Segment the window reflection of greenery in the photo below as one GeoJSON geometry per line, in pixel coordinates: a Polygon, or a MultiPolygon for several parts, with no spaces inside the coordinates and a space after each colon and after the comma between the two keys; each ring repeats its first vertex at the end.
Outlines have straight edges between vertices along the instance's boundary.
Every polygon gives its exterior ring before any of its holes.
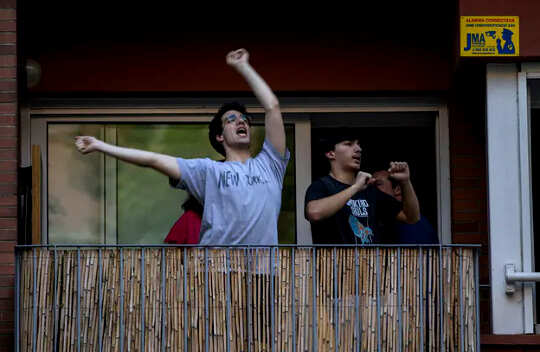
{"type": "MultiPolygon", "coordinates": [[[[54,164],[55,174],[49,173],[49,184],[56,184],[49,189],[49,230],[51,243],[103,243],[103,232],[104,220],[103,213],[105,185],[102,156],[95,154],[84,156],[74,153],[72,142],[74,135],[85,134],[103,136],[104,125],[51,125],[49,131],[49,170],[54,164]],[[78,180],[67,184],[57,181],[59,172],[70,174],[69,179],[78,180]],[[74,203],[80,204],[79,210],[69,207],[74,203]],[[57,149],[61,153],[51,153],[57,149]]],[[[152,170],[137,167],[120,161],[117,165],[117,243],[145,244],[161,243],[174,222],[182,213],[180,205],[187,196],[185,192],[172,190],[163,176],[152,170]]],[[[116,126],[116,139],[118,145],[189,158],[208,157],[218,161],[223,157],[212,149],[208,141],[207,124],[190,123],[186,124],[129,124],[116,126]]],[[[280,243],[295,243],[295,191],[294,126],[286,125],[287,145],[291,153],[291,159],[285,175],[281,211],[278,227],[280,243]]],[[[261,147],[264,139],[264,127],[257,125],[252,128],[253,155],[257,154],[261,147]]]]}
{"type": "Polygon", "coordinates": [[[48,181],[48,239],[50,243],[72,243],[81,244],[85,243],[94,244],[104,242],[104,224],[105,188],[103,155],[97,153],[84,156],[77,152],[73,145],[73,137],[77,135],[92,135],[102,139],[104,135],[104,129],[102,125],[77,125],[59,124],[48,126],[48,163],[47,167],[48,181]]]}

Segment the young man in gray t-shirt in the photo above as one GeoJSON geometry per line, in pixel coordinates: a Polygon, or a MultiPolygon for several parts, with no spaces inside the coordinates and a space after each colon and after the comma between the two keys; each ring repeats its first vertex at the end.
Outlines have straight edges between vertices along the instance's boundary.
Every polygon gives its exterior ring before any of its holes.
{"type": "Polygon", "coordinates": [[[173,186],[189,191],[203,204],[204,208],[201,230],[200,244],[220,245],[245,244],[277,245],[277,221],[281,204],[281,193],[285,171],[290,156],[286,148],[285,132],[278,100],[270,88],[249,63],[249,54],[244,48],[228,53],[226,60],[247,82],[265,110],[265,140],[262,151],[253,159],[250,152],[250,120],[243,105],[235,103],[223,105],[215,116],[209,127],[210,142],[216,150],[225,156],[225,162],[218,162],[208,159],[184,159],[156,153],[110,145],[93,137],[86,136],[76,137],[76,146],[83,154],[98,151],[136,165],[153,168],[169,177],[173,186]]]}

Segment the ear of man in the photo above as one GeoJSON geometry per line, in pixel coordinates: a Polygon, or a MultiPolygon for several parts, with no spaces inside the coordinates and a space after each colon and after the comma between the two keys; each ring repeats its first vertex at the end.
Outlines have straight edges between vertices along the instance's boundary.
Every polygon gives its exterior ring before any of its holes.
{"type": "Polygon", "coordinates": [[[329,151],[325,153],[325,155],[328,159],[333,160],[335,159],[335,152],[333,151],[329,151]]]}

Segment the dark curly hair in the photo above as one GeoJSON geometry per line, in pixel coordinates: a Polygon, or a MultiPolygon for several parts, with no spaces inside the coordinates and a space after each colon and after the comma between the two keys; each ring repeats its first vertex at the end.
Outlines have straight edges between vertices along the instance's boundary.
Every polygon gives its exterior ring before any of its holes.
{"type": "MultiPolygon", "coordinates": [[[[222,105],[214,116],[209,125],[209,139],[211,144],[216,151],[224,156],[226,156],[225,150],[222,144],[216,140],[216,137],[223,134],[223,126],[222,117],[224,113],[228,111],[233,110],[237,111],[247,116],[247,111],[244,105],[240,103],[236,102],[230,102],[222,105]]],[[[248,119],[250,125],[252,121],[248,119]]]]}

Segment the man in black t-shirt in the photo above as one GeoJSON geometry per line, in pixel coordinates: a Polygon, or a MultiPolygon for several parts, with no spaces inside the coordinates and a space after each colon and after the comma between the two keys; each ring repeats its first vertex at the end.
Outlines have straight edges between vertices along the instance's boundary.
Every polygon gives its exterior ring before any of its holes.
{"type": "Polygon", "coordinates": [[[406,162],[391,162],[388,171],[391,177],[400,184],[403,195],[403,203],[398,202],[392,197],[380,191],[372,185],[375,181],[369,173],[360,171],[361,157],[361,150],[357,138],[344,136],[331,136],[322,141],[325,154],[330,164],[330,174],[312,182],[306,193],[305,204],[305,217],[311,223],[313,243],[318,244],[360,244],[385,243],[385,229],[396,219],[408,223],[416,223],[420,217],[418,201],[410,180],[410,172],[406,162]]]}

